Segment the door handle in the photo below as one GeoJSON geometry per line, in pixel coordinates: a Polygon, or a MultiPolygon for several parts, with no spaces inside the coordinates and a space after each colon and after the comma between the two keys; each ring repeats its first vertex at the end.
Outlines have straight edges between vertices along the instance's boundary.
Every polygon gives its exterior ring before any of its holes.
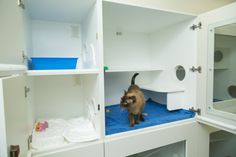
{"type": "Polygon", "coordinates": [[[20,146],[18,145],[11,145],[10,148],[10,157],[19,157],[20,151],[20,146]]]}

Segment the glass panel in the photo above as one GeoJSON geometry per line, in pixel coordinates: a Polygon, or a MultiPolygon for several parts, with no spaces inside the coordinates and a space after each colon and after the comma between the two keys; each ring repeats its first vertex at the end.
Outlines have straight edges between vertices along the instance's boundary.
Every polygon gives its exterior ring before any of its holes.
{"type": "Polygon", "coordinates": [[[236,114],[236,23],[232,24],[230,24],[221,26],[219,27],[215,27],[214,42],[214,69],[213,100],[213,108],[220,111],[236,114]]]}
{"type": "Polygon", "coordinates": [[[187,156],[184,154],[186,154],[185,147],[185,141],[183,141],[181,142],[176,143],[166,146],[165,146],[158,148],[150,150],[140,153],[129,156],[127,157],[183,157],[187,156]]]}
{"type": "Polygon", "coordinates": [[[236,146],[236,135],[223,131],[217,131],[219,132],[215,132],[210,135],[210,153],[209,157],[235,157],[236,155],[235,144],[236,146]]]}

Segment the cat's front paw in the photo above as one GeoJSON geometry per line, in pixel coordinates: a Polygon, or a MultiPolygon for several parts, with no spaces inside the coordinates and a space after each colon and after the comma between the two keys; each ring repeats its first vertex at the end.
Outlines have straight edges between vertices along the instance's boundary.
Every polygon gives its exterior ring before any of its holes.
{"type": "Polygon", "coordinates": [[[134,127],[134,124],[130,124],[130,127],[134,127]]]}
{"type": "Polygon", "coordinates": [[[140,121],[145,121],[144,117],[142,117],[141,116],[140,121]]]}

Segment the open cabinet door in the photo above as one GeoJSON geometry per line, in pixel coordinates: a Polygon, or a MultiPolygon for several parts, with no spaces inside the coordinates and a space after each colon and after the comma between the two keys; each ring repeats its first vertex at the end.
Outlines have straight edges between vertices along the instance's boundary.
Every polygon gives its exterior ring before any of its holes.
{"type": "Polygon", "coordinates": [[[1,0],[0,3],[0,17],[1,21],[0,28],[0,44],[1,42],[0,51],[0,63],[3,64],[22,64],[23,60],[22,54],[27,52],[26,51],[26,47],[25,40],[26,35],[24,30],[25,28],[24,23],[25,25],[25,10],[23,6],[23,0],[1,0]]]}
{"type": "Polygon", "coordinates": [[[230,85],[236,85],[236,17],[236,3],[228,5],[203,14],[198,17],[198,20],[202,23],[202,27],[198,31],[198,52],[197,59],[198,65],[202,67],[202,72],[197,75],[197,104],[199,109],[201,109],[201,113],[197,116],[197,120],[201,123],[223,130],[236,134],[236,95],[230,95],[229,90],[230,85]]]}
{"type": "Polygon", "coordinates": [[[10,157],[10,145],[19,145],[20,149],[20,152],[19,157],[27,157],[28,152],[28,130],[27,113],[25,93],[25,77],[23,76],[15,75],[17,76],[13,76],[2,78],[0,78],[0,157],[10,157]]]}

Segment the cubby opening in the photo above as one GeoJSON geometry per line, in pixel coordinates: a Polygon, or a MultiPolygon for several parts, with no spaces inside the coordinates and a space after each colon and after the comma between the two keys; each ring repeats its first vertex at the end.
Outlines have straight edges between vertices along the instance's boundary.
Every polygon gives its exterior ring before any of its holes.
{"type": "MultiPolygon", "coordinates": [[[[184,81],[179,81],[176,76],[176,66],[181,65],[187,70],[196,63],[195,57],[197,49],[196,32],[189,28],[195,23],[195,16],[187,14],[142,7],[103,1],[103,17],[104,47],[105,84],[106,124],[106,135],[122,132],[135,129],[130,129],[128,124],[120,127],[124,129],[123,131],[118,129],[114,132],[110,131],[110,124],[117,124],[116,121],[109,120],[121,118],[118,114],[124,111],[119,107],[120,99],[124,92],[129,87],[132,76],[135,72],[141,73],[137,78],[136,82],[145,93],[146,103],[157,104],[153,106],[165,107],[166,113],[172,113],[180,111],[187,111],[190,107],[195,106],[195,87],[194,83],[196,75],[190,75],[190,71],[186,70],[184,81]],[[112,115],[114,111],[118,115],[112,115]]],[[[190,113],[191,116],[185,118],[192,118],[195,115],[190,113]]],[[[155,124],[144,126],[146,127],[161,124],[155,124]]],[[[151,117],[150,121],[158,119],[151,117]]],[[[125,112],[123,116],[128,117],[125,112]]],[[[161,113],[152,113],[156,115],[161,113]]]]}
{"type": "MultiPolygon", "coordinates": [[[[72,66],[73,68],[65,66],[69,63],[64,63],[65,67],[60,67],[61,73],[65,70],[70,69],[80,71],[76,69],[98,69],[100,63],[98,57],[99,59],[99,52],[97,36],[98,30],[98,2],[95,0],[77,1],[73,0],[58,2],[54,0],[49,2],[45,0],[40,1],[34,0],[27,0],[25,6],[26,10],[25,15],[25,33],[26,38],[27,52],[24,52],[24,55],[27,55],[28,65],[29,69],[32,75],[35,73],[40,75],[44,72],[49,73],[45,71],[42,71],[38,74],[38,70],[51,70],[55,68],[57,71],[57,67],[50,68],[51,64],[47,62],[45,63],[40,63],[40,68],[32,69],[32,64],[31,57],[42,59],[47,58],[66,58],[78,58],[77,64],[72,66]],[[43,68],[41,64],[43,64],[43,68]]],[[[59,65],[62,66],[61,60],[59,65]]],[[[58,62],[54,60],[55,64],[58,62]]],[[[75,71],[71,71],[72,74],[75,71]]]]}
{"type": "Polygon", "coordinates": [[[150,150],[140,153],[129,156],[127,157],[158,157],[156,156],[161,157],[186,157],[186,146],[185,141],[181,141],[183,142],[180,142],[172,144],[158,148],[150,150]]]}
{"type": "Polygon", "coordinates": [[[98,108],[99,100],[99,86],[98,75],[93,74],[79,75],[45,76],[29,77],[27,81],[31,92],[28,92],[27,97],[28,114],[30,129],[30,134],[32,134],[31,150],[33,154],[38,155],[51,150],[55,150],[59,148],[92,143],[98,141],[101,137],[101,116],[98,108]],[[43,125],[46,121],[48,124],[48,128],[36,131],[38,122],[43,125]]]}
{"type": "Polygon", "coordinates": [[[236,137],[235,135],[225,131],[218,131],[210,134],[210,152],[209,157],[232,157],[236,156],[235,146],[236,144],[236,137]]]}

